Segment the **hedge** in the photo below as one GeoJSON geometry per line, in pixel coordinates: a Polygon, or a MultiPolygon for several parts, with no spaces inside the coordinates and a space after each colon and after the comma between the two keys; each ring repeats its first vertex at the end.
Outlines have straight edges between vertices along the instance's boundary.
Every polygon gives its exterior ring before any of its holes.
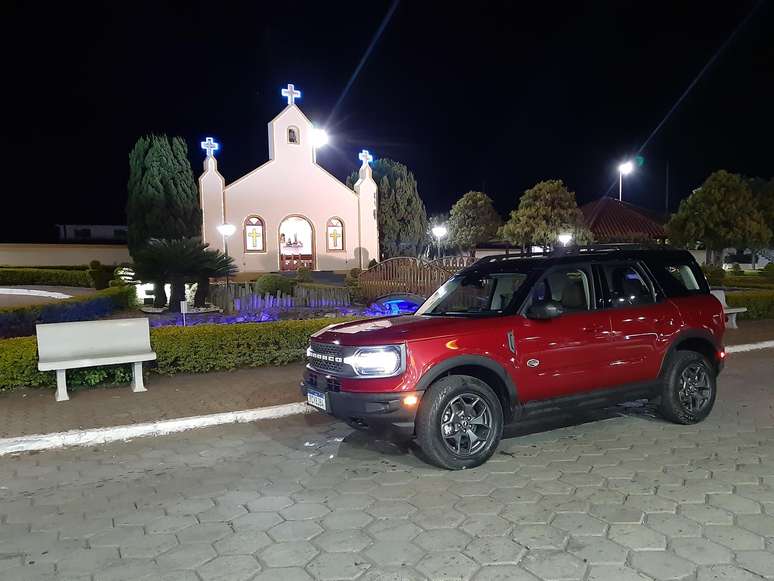
{"type": "Polygon", "coordinates": [[[746,307],[748,311],[737,316],[741,319],[755,320],[758,319],[774,319],[774,289],[770,290],[738,291],[726,292],[726,300],[729,307],[746,307]]]}
{"type": "MultiPolygon", "coordinates": [[[[151,343],[158,357],[154,371],[161,374],[190,373],[231,370],[241,367],[255,367],[281,365],[302,360],[311,334],[328,325],[349,320],[351,318],[319,319],[226,325],[204,324],[191,327],[162,327],[151,330],[151,343]]],[[[37,367],[36,337],[22,337],[0,340],[0,392],[22,387],[55,386],[55,372],[38,372],[37,367]]],[[[75,386],[128,382],[131,376],[128,366],[111,366],[68,371],[68,386],[75,386]]]]}
{"type": "Polygon", "coordinates": [[[722,284],[727,287],[734,287],[764,289],[770,289],[774,290],[774,280],[758,275],[747,274],[749,275],[733,276],[726,276],[722,284]]]}
{"type": "Polygon", "coordinates": [[[73,270],[37,268],[0,268],[0,285],[35,285],[58,286],[92,287],[92,281],[87,271],[73,270]]]}
{"type": "Polygon", "coordinates": [[[88,320],[92,320],[110,315],[117,310],[129,308],[135,304],[136,298],[135,286],[128,285],[123,287],[115,287],[96,292],[92,294],[75,297],[58,301],[54,303],[4,308],[0,309],[0,338],[21,337],[35,334],[35,324],[88,320]]]}

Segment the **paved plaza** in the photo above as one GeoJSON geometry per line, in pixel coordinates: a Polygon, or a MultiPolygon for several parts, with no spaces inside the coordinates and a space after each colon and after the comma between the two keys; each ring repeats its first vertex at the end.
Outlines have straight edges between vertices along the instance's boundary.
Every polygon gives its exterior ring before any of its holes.
{"type": "Polygon", "coordinates": [[[228,426],[118,444],[0,458],[0,579],[134,580],[458,579],[626,581],[638,579],[680,579],[718,581],[774,579],[774,350],[732,355],[721,380],[719,400],[710,418],[698,426],[676,426],[659,419],[648,406],[617,408],[588,423],[519,426],[503,441],[492,460],[477,470],[446,472],[424,464],[410,448],[371,440],[326,417],[315,414],[281,421],[228,426]]]}

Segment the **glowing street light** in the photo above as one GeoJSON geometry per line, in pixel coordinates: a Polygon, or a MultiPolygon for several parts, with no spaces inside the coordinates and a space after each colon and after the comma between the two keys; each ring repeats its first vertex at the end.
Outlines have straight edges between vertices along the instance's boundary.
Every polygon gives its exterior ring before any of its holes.
{"type": "Polygon", "coordinates": [[[318,128],[314,128],[312,131],[312,141],[313,147],[317,148],[325,146],[329,143],[329,137],[327,133],[324,129],[318,128]]]}
{"type": "Polygon", "coordinates": [[[437,239],[438,256],[440,259],[441,251],[441,239],[447,235],[448,231],[445,225],[437,225],[431,228],[432,235],[437,239]]]}
{"type": "Polygon", "coordinates": [[[620,164],[618,167],[619,175],[619,201],[622,201],[622,180],[624,175],[627,175],[633,172],[635,168],[634,163],[630,160],[620,164]]]}
{"type": "Polygon", "coordinates": [[[570,243],[573,237],[572,234],[568,233],[560,233],[557,237],[558,241],[565,247],[570,243]]]}

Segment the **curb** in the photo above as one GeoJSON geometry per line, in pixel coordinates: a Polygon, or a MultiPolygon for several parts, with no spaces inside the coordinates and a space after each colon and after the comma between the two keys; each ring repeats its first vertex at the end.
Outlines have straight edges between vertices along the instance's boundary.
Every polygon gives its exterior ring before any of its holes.
{"type": "MultiPolygon", "coordinates": [[[[0,456],[17,453],[77,446],[85,446],[102,444],[142,437],[159,436],[196,429],[234,423],[246,423],[259,420],[280,418],[291,415],[312,413],[313,409],[303,401],[298,403],[285,404],[232,412],[227,412],[128,425],[22,436],[0,439],[0,456]]],[[[774,348],[774,340],[755,343],[730,346],[726,347],[726,353],[738,353],[770,348],[774,348]]]]}
{"type": "Polygon", "coordinates": [[[730,346],[726,346],[725,349],[726,353],[732,353],[747,352],[755,350],[770,348],[774,348],[774,339],[769,341],[764,341],[756,343],[744,344],[730,346]]]}
{"type": "Polygon", "coordinates": [[[280,418],[291,415],[309,413],[314,410],[304,402],[299,402],[239,411],[219,413],[128,425],[22,436],[0,439],[0,456],[16,453],[76,446],[96,445],[142,437],[156,436],[232,423],[245,423],[259,420],[280,418]]]}

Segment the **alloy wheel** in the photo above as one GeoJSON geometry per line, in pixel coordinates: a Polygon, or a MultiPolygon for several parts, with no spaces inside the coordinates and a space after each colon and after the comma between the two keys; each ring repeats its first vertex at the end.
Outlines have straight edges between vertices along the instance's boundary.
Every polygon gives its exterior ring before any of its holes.
{"type": "Polygon", "coordinates": [[[699,412],[705,408],[711,400],[712,392],[712,386],[706,366],[700,363],[694,363],[685,367],[680,376],[680,387],[678,393],[678,397],[683,408],[687,411],[694,414],[699,412]]]}
{"type": "Polygon", "coordinates": [[[488,403],[478,395],[471,393],[463,393],[453,398],[446,406],[441,416],[441,423],[440,428],[442,439],[449,450],[458,456],[469,456],[474,455],[484,448],[489,441],[493,432],[492,425],[492,412],[488,403]]]}

